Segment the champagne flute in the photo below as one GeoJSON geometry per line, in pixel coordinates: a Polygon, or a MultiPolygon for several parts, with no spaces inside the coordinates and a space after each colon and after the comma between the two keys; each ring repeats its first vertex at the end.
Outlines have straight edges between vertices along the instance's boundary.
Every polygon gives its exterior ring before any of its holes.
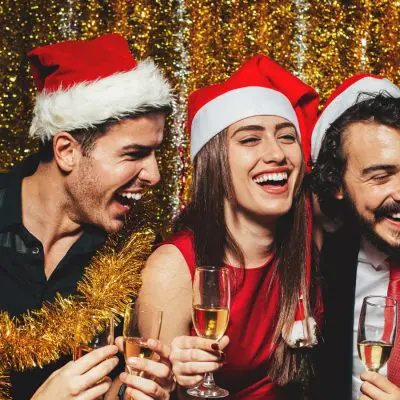
{"type": "Polygon", "coordinates": [[[135,372],[129,367],[127,362],[130,357],[147,358],[151,358],[153,354],[152,350],[148,348],[147,343],[148,339],[158,339],[160,334],[162,319],[162,311],[151,307],[143,303],[139,304],[133,302],[128,304],[125,310],[123,330],[124,352],[124,356],[128,371],[131,375],[135,372]]]}
{"type": "Polygon", "coordinates": [[[384,296],[366,296],[363,300],[359,321],[358,336],[357,344],[359,356],[368,371],[378,372],[385,364],[389,358],[393,346],[396,333],[397,323],[397,303],[394,299],[384,296]]]}
{"type": "Polygon", "coordinates": [[[108,319],[104,320],[99,320],[97,316],[92,316],[84,322],[82,322],[76,326],[75,334],[78,344],[74,349],[73,356],[73,360],[76,361],[77,360],[86,354],[89,353],[95,349],[109,345],[114,344],[114,317],[111,315],[108,319]],[[99,334],[98,332],[89,342],[83,342],[80,336],[82,330],[84,330],[85,326],[93,326],[93,325],[98,327],[99,334]]]}
{"type": "MultiPolygon", "coordinates": [[[[196,268],[193,286],[192,303],[192,319],[194,327],[198,336],[210,339],[219,340],[224,334],[229,321],[230,299],[230,281],[229,270],[224,267],[220,268],[210,267],[200,267],[196,268]]],[[[188,389],[187,394],[202,398],[220,398],[228,396],[229,392],[225,389],[219,387],[215,384],[213,374],[211,373],[206,373],[202,382],[194,388],[188,389]]]]}

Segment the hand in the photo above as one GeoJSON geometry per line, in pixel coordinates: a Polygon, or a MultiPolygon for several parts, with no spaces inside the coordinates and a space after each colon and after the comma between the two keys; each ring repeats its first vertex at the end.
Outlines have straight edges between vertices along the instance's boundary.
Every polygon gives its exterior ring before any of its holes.
{"type": "Polygon", "coordinates": [[[198,384],[203,378],[204,373],[213,372],[218,369],[223,365],[224,358],[224,354],[221,350],[225,348],[229,342],[229,338],[225,335],[218,343],[214,340],[193,336],[181,336],[175,338],[172,342],[172,349],[170,359],[172,363],[173,372],[179,385],[186,387],[192,387],[198,384]]]}
{"type": "Polygon", "coordinates": [[[385,377],[375,372],[369,372],[367,371],[362,373],[360,377],[364,381],[361,386],[361,392],[363,393],[359,400],[400,400],[400,388],[391,382],[385,377]]]}
{"type": "MultiPolygon", "coordinates": [[[[173,377],[171,365],[169,360],[170,352],[170,346],[162,344],[159,340],[149,339],[147,343],[148,348],[152,349],[159,359],[158,361],[134,357],[128,358],[128,364],[131,370],[140,371],[139,375],[132,375],[125,372],[120,375],[121,382],[127,385],[126,394],[133,400],[147,400],[152,399],[169,400],[170,394],[175,388],[175,382],[173,377]],[[143,372],[147,376],[143,377],[143,372]],[[152,378],[146,378],[150,376],[152,378]]],[[[123,347],[123,338],[118,336],[116,343],[122,353],[123,347]]]]}
{"type": "Polygon", "coordinates": [[[118,357],[113,357],[118,351],[117,346],[111,345],[94,350],[76,361],[72,361],[56,371],[45,381],[35,393],[31,400],[93,400],[106,393],[109,389],[111,385],[111,380],[106,376],[118,365],[118,357]]]}

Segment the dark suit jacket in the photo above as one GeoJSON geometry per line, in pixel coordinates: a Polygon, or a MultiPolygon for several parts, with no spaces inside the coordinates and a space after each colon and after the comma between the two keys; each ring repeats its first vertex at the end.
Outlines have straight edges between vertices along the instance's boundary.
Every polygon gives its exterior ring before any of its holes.
{"type": "Polygon", "coordinates": [[[325,325],[322,333],[323,337],[323,343],[318,353],[316,364],[316,374],[318,391],[317,400],[352,400],[352,365],[353,343],[353,329],[356,277],[360,239],[359,233],[347,226],[343,226],[336,233],[326,235],[321,253],[320,264],[320,270],[322,277],[322,289],[323,287],[325,325]]]}

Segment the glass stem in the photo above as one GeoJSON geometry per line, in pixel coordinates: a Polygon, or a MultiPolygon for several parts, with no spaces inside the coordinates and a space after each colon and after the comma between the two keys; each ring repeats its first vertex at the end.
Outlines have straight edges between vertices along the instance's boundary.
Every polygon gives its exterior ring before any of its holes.
{"type": "Polygon", "coordinates": [[[203,381],[203,386],[207,387],[208,388],[212,388],[216,385],[215,384],[213,373],[209,372],[210,373],[205,373],[203,381]]]}

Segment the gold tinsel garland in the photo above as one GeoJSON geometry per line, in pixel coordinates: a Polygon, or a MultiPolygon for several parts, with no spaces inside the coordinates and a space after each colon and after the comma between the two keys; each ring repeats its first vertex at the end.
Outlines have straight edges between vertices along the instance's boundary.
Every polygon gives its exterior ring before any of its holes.
{"type": "Polygon", "coordinates": [[[151,250],[154,239],[154,232],[148,228],[141,229],[128,236],[127,240],[119,251],[116,236],[111,237],[106,243],[104,247],[92,260],[78,286],[78,294],[67,297],[57,296],[53,303],[45,303],[40,310],[30,312],[18,319],[12,318],[5,312],[0,313],[0,400],[9,399],[10,385],[8,371],[12,370],[21,371],[32,368],[39,367],[56,360],[62,355],[70,353],[77,344],[89,341],[99,327],[111,313],[115,315],[122,315],[126,305],[137,293],[140,286],[140,271],[151,250]],[[76,337],[73,326],[84,326],[79,337],[76,337]],[[100,322],[95,326],[85,323],[93,317],[100,322]]]}

